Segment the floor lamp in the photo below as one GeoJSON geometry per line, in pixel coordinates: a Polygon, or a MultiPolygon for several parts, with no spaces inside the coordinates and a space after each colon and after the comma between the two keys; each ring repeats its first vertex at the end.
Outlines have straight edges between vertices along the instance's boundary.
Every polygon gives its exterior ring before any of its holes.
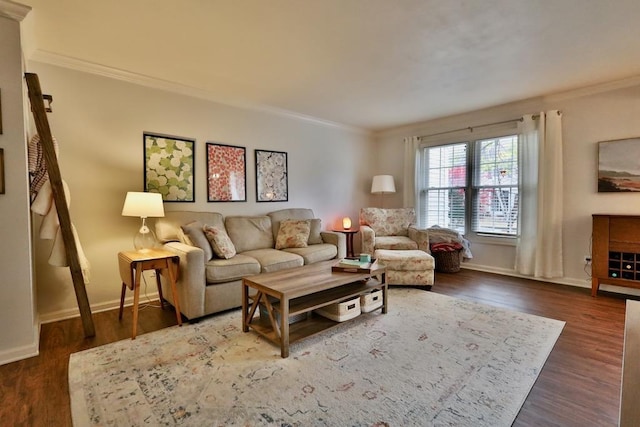
{"type": "Polygon", "coordinates": [[[380,203],[383,208],[383,193],[395,193],[395,187],[394,180],[393,176],[389,175],[378,175],[373,177],[371,189],[371,194],[380,194],[380,203]]]}

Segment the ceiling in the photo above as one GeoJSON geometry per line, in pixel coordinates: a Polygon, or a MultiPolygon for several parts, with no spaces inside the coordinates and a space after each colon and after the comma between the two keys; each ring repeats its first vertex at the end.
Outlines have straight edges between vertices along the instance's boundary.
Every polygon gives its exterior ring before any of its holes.
{"type": "Polygon", "coordinates": [[[197,89],[218,101],[283,111],[365,130],[374,131],[562,91],[640,75],[640,0],[157,0],[17,0],[34,8],[25,22],[35,52],[59,55],[197,89]]]}

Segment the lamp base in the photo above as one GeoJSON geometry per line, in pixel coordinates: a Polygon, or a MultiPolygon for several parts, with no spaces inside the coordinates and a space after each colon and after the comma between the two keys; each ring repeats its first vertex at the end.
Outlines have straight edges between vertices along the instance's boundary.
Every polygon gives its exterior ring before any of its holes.
{"type": "Polygon", "coordinates": [[[158,247],[158,242],[155,235],[153,231],[147,227],[142,227],[134,237],[133,241],[135,249],[139,252],[147,252],[158,247]]]}

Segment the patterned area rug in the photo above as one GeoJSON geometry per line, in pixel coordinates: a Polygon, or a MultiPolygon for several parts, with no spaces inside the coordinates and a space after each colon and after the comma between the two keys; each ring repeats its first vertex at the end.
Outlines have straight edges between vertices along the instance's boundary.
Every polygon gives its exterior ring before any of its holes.
{"type": "Polygon", "coordinates": [[[280,358],[279,347],[251,332],[241,332],[241,310],[214,316],[195,324],[174,327],[73,354],[68,365],[73,425],[147,426],[154,425],[207,426],[423,426],[430,425],[483,426],[510,426],[515,418],[562,330],[564,322],[477,304],[418,289],[394,288],[389,291],[389,314],[377,312],[362,316],[292,345],[289,359],[280,358]]]}

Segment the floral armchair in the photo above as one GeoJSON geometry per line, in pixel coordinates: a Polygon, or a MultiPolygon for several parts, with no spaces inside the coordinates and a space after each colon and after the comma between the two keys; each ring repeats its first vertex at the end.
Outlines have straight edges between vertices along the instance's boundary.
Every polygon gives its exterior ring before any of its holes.
{"type": "Polygon", "coordinates": [[[418,229],[415,224],[415,210],[411,208],[398,208],[394,209],[376,208],[361,208],[359,218],[361,241],[361,252],[373,255],[376,249],[401,250],[421,250],[430,254],[428,231],[424,229],[418,229]]]}

